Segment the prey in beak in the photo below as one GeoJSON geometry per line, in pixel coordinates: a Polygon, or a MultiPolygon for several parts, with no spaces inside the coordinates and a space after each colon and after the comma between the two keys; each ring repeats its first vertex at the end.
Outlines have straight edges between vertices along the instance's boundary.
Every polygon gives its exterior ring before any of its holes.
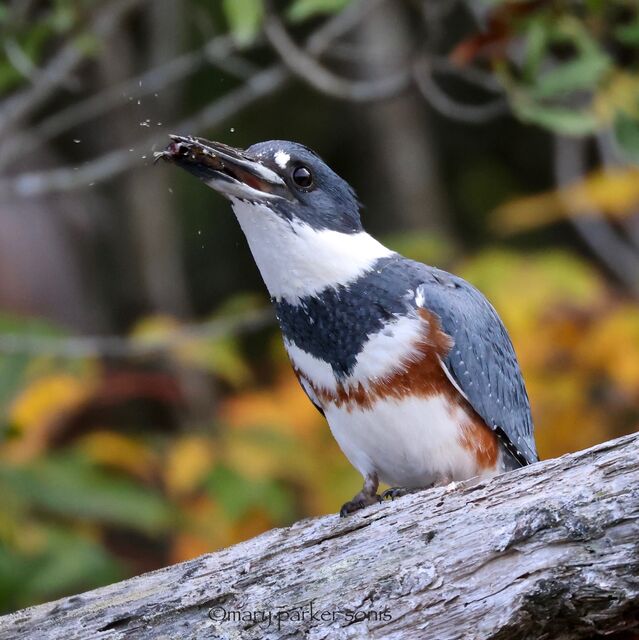
{"type": "Polygon", "coordinates": [[[284,180],[274,171],[240,149],[217,142],[213,142],[199,137],[170,135],[171,142],[163,151],[154,153],[154,161],[162,159],[173,163],[199,178],[228,199],[233,198],[255,202],[263,202],[276,199],[294,200],[293,195],[284,180]]]}

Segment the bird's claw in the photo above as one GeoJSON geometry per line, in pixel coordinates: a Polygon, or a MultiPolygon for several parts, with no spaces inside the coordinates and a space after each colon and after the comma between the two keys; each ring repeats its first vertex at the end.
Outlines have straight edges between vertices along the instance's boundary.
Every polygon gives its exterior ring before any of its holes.
{"type": "Polygon", "coordinates": [[[373,496],[361,496],[359,493],[357,496],[343,505],[340,510],[340,517],[345,517],[355,512],[373,504],[379,503],[382,501],[382,497],[376,494],[373,496]]]}
{"type": "Polygon", "coordinates": [[[415,493],[432,488],[435,484],[429,484],[429,485],[418,487],[392,487],[382,492],[381,497],[384,500],[391,500],[415,493]]]}
{"type": "Polygon", "coordinates": [[[382,500],[393,500],[408,494],[415,490],[405,487],[392,487],[382,492],[381,496],[382,500]]]}

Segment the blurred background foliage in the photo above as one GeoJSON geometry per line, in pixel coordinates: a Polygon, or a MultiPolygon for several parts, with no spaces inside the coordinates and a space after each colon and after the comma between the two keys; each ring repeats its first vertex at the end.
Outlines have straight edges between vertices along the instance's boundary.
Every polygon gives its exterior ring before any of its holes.
{"type": "Polygon", "coordinates": [[[243,147],[268,138],[295,139],[313,147],[359,190],[367,228],[395,249],[460,273],[488,294],[510,330],[528,384],[542,457],[556,456],[635,430],[639,421],[639,11],[636,0],[290,0],[284,3],[255,0],[5,0],[0,6],[0,611],[7,611],[184,560],[310,515],[334,512],[361,482],[291,374],[258,273],[226,203],[188,176],[150,161],[170,132],[204,135],[243,147]]]}

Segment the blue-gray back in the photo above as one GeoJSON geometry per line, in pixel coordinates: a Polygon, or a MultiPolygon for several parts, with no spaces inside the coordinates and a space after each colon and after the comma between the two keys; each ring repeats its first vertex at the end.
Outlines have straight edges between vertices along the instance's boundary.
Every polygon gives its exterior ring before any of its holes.
{"type": "Polygon", "coordinates": [[[538,460],[534,438],[529,401],[512,343],[501,320],[492,306],[480,292],[466,281],[447,272],[420,264],[424,273],[424,280],[418,288],[418,298],[423,298],[423,305],[439,317],[444,331],[454,339],[454,346],[444,360],[444,364],[458,386],[474,409],[497,434],[508,451],[521,464],[529,464],[538,460]]]}

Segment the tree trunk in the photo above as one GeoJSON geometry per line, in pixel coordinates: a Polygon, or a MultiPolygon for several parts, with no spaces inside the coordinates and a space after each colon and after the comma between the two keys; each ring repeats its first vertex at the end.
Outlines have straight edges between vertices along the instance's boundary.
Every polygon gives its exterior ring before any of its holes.
{"type": "Polygon", "coordinates": [[[41,605],[0,618],[0,639],[20,638],[181,639],[265,639],[286,638],[343,639],[352,638],[517,640],[527,638],[574,639],[639,629],[639,435],[620,438],[585,451],[530,466],[466,488],[459,486],[434,489],[369,508],[345,519],[332,515],[301,521],[288,528],[277,529],[224,550],[84,594],[41,605]]]}

